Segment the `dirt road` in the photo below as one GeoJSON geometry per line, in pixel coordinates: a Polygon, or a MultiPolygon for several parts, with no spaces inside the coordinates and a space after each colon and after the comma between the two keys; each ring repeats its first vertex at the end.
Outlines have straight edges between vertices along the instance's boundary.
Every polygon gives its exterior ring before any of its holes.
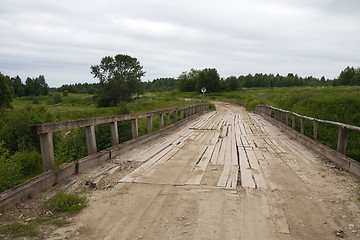
{"type": "Polygon", "coordinates": [[[74,188],[86,180],[95,182],[98,188],[88,194],[89,206],[72,219],[73,223],[66,227],[57,229],[48,236],[49,239],[234,239],[337,239],[360,239],[360,219],[359,182],[355,178],[344,172],[337,169],[322,157],[304,147],[283,133],[260,116],[249,113],[237,105],[218,103],[216,112],[210,112],[157,140],[119,156],[111,162],[75,178],[70,188],[74,188]]]}

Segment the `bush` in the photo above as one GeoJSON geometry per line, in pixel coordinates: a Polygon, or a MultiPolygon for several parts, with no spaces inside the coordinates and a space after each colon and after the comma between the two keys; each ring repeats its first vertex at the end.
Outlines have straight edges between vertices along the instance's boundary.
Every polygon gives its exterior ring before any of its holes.
{"type": "Polygon", "coordinates": [[[69,91],[68,90],[64,90],[66,91],[63,91],[63,96],[66,97],[69,95],[69,91]]]}
{"type": "Polygon", "coordinates": [[[61,94],[56,92],[56,94],[55,92],[53,96],[54,104],[58,104],[62,102],[62,95],[61,94]]]}
{"type": "Polygon", "coordinates": [[[55,117],[42,105],[28,105],[21,110],[9,112],[3,120],[3,124],[0,125],[0,141],[4,141],[4,147],[9,150],[10,154],[14,154],[16,151],[20,151],[26,149],[35,149],[40,152],[40,142],[38,134],[32,130],[31,126],[47,122],[55,122],[55,117]]]}
{"type": "Polygon", "coordinates": [[[34,150],[24,150],[16,152],[13,156],[13,159],[14,163],[21,167],[21,174],[25,176],[28,175],[32,175],[36,173],[41,173],[42,171],[42,161],[41,154],[38,152],[34,150]]]}
{"type": "Polygon", "coordinates": [[[73,194],[67,193],[64,191],[59,191],[56,195],[51,198],[46,202],[44,207],[49,210],[55,212],[66,212],[75,213],[86,207],[86,198],[84,197],[73,194]]]}
{"type": "Polygon", "coordinates": [[[71,162],[78,159],[85,157],[87,154],[86,140],[84,128],[74,129],[70,131],[65,134],[63,132],[57,133],[57,137],[54,137],[55,143],[54,142],[55,148],[55,157],[56,165],[58,166],[66,162],[71,162]]]}
{"type": "Polygon", "coordinates": [[[0,192],[2,192],[14,186],[19,183],[20,183],[21,173],[21,166],[12,160],[8,150],[7,151],[4,147],[4,142],[0,142],[0,192]]]}

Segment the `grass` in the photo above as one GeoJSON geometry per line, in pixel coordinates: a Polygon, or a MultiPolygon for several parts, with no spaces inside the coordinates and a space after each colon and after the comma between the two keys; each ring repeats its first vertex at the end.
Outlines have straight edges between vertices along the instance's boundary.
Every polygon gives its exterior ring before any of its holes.
{"type": "Polygon", "coordinates": [[[86,198],[81,196],[68,193],[64,191],[59,191],[56,195],[49,199],[45,204],[45,209],[47,209],[53,212],[63,213],[64,212],[74,213],[78,212],[84,208],[86,207],[86,198]]]}
{"type": "Polygon", "coordinates": [[[3,234],[3,236],[11,236],[12,238],[23,237],[34,237],[38,235],[38,233],[36,230],[36,225],[34,222],[26,224],[17,222],[15,222],[11,224],[6,226],[1,226],[0,229],[0,238],[3,234]]]}

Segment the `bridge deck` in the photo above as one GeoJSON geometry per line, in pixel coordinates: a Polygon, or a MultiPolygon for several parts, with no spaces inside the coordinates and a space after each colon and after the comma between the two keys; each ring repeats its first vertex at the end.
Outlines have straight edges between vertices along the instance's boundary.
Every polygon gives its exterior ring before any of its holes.
{"type": "Polygon", "coordinates": [[[249,113],[237,105],[218,103],[216,112],[211,112],[185,124],[183,128],[174,131],[148,145],[127,152],[101,168],[80,176],[84,180],[91,179],[95,182],[106,181],[104,190],[98,190],[91,193],[88,207],[80,214],[73,219],[75,223],[68,227],[59,229],[48,237],[54,239],[68,237],[79,239],[338,239],[335,230],[342,230],[349,239],[356,239],[360,231],[360,203],[355,199],[358,189],[357,180],[347,174],[336,169],[315,153],[308,150],[273,126],[260,116],[249,113]],[[139,166],[133,171],[125,174],[123,163],[139,166]]]}

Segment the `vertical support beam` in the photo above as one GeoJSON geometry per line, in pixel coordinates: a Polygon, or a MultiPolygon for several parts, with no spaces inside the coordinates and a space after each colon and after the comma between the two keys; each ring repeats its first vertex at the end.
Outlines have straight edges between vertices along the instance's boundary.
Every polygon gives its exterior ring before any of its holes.
{"type": "Polygon", "coordinates": [[[280,120],[283,124],[284,120],[284,114],[281,110],[280,112],[280,120]]]}
{"type": "Polygon", "coordinates": [[[337,151],[343,154],[346,154],[347,142],[347,128],[340,126],[339,125],[338,140],[337,147],[337,151]]]}
{"type": "Polygon", "coordinates": [[[152,132],[152,116],[148,116],[147,119],[147,132],[150,133],[152,132]]]}
{"type": "Polygon", "coordinates": [[[301,130],[301,134],[305,135],[304,134],[304,120],[301,116],[300,120],[301,130]]]}
{"type": "Polygon", "coordinates": [[[132,138],[134,139],[138,137],[138,120],[136,119],[132,119],[132,138]]]}
{"type": "Polygon", "coordinates": [[[180,120],[183,120],[184,116],[184,109],[181,109],[180,112],[180,120]]]}
{"type": "Polygon", "coordinates": [[[40,134],[40,139],[41,151],[42,159],[43,171],[45,172],[47,171],[55,168],[54,154],[53,139],[52,133],[50,132],[51,133],[40,134]]]}
{"type": "Polygon", "coordinates": [[[189,108],[186,108],[185,111],[185,118],[189,116],[189,108]]]}
{"type": "Polygon", "coordinates": [[[295,115],[292,114],[292,128],[295,129],[295,115]]]}
{"type": "Polygon", "coordinates": [[[163,120],[163,114],[159,114],[159,129],[162,129],[164,127],[163,120]]]}
{"type": "Polygon", "coordinates": [[[287,112],[286,114],[285,112],[285,120],[287,127],[288,125],[289,117],[287,112]]]}
{"type": "Polygon", "coordinates": [[[177,110],[175,110],[173,114],[174,114],[174,123],[178,121],[177,110]]]}
{"type": "Polygon", "coordinates": [[[313,138],[316,142],[317,140],[317,127],[318,129],[317,125],[317,121],[315,119],[313,122],[313,138]]]}
{"type": "Polygon", "coordinates": [[[94,126],[89,126],[85,127],[86,140],[88,152],[88,156],[89,155],[93,154],[97,152],[96,139],[95,134],[95,130],[94,126]]]}
{"type": "Polygon", "coordinates": [[[169,126],[170,124],[170,115],[168,111],[166,114],[166,126],[169,126]]]}
{"type": "Polygon", "coordinates": [[[118,126],[117,122],[114,122],[110,123],[110,129],[111,141],[111,145],[114,146],[119,144],[118,127],[118,126]]]}

